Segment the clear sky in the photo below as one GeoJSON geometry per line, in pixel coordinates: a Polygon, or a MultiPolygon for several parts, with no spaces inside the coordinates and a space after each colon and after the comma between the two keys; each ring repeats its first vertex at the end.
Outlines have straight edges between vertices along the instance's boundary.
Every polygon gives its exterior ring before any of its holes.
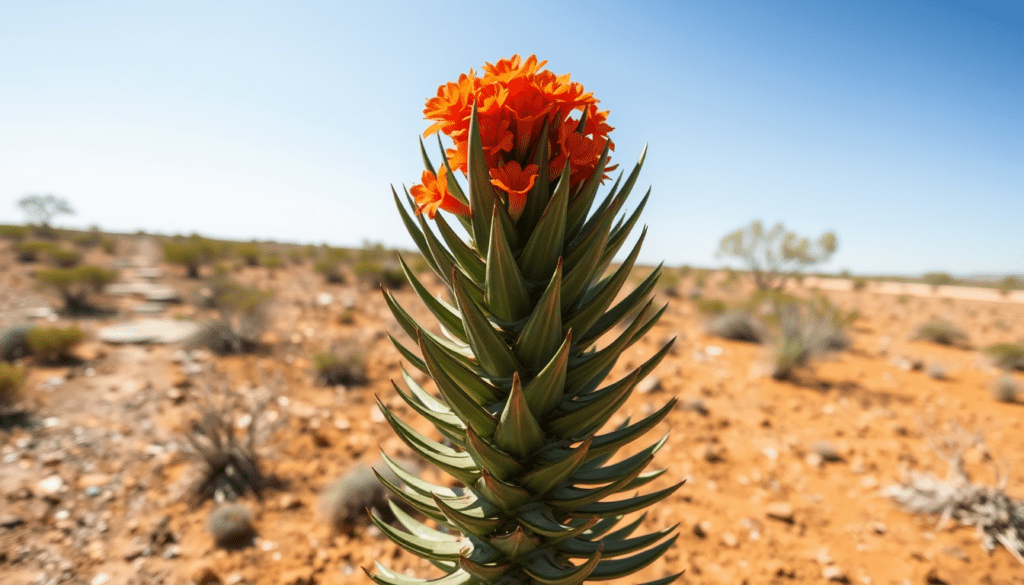
{"type": "Polygon", "coordinates": [[[609,108],[617,161],[629,167],[647,142],[651,146],[640,185],[654,188],[644,217],[650,229],[642,261],[712,266],[719,237],[755,218],[782,222],[804,234],[836,229],[841,248],[826,269],[871,273],[946,271],[961,274],[1024,271],[1024,2],[887,1],[519,2],[244,2],[240,1],[76,2],[0,0],[0,223],[24,221],[15,201],[27,193],[53,193],[67,198],[79,212],[58,224],[238,238],[357,245],[366,239],[411,248],[391,201],[389,186],[415,183],[422,169],[416,139],[428,125],[422,118],[423,103],[444,81],[513,53],[539,55],[555,73],[569,72],[609,108]]]}

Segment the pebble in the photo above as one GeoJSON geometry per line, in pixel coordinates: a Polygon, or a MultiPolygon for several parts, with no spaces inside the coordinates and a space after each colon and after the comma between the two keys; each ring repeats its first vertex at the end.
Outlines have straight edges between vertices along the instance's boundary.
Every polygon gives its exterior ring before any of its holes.
{"type": "Polygon", "coordinates": [[[50,497],[58,495],[64,488],[64,481],[60,476],[52,475],[38,482],[37,486],[40,497],[50,497]]]}
{"type": "Polygon", "coordinates": [[[660,378],[655,376],[651,376],[640,382],[636,387],[636,392],[640,394],[646,394],[660,390],[662,387],[660,378]]]}
{"type": "Polygon", "coordinates": [[[765,513],[768,518],[791,524],[794,522],[794,507],[789,502],[773,502],[765,505],[765,513]]]}
{"type": "Polygon", "coordinates": [[[92,578],[89,585],[105,585],[110,579],[109,575],[105,573],[99,573],[92,578]]]}
{"type": "Polygon", "coordinates": [[[826,581],[842,583],[849,583],[849,580],[844,570],[837,566],[832,565],[823,568],[822,572],[822,576],[826,581]]]}
{"type": "Polygon", "coordinates": [[[220,585],[222,582],[219,576],[209,567],[204,567],[194,572],[191,578],[192,585],[220,585]]]}

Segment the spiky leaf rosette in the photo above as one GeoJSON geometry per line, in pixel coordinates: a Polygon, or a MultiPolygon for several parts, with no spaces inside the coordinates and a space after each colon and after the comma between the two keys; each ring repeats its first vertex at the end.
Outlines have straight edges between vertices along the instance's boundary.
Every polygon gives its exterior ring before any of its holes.
{"type": "MultiPolygon", "coordinates": [[[[447,155],[441,151],[447,178],[442,186],[461,204],[451,204],[469,236],[462,239],[440,214],[433,229],[409,198],[408,206],[394,193],[400,215],[428,264],[450,290],[452,302],[433,297],[412,271],[402,264],[413,288],[440,324],[440,334],[414,321],[387,290],[383,294],[396,319],[418,347],[409,347],[391,338],[407,361],[434,381],[436,396],[404,371],[404,385],[394,384],[399,395],[447,440],[427,438],[378,401],[389,424],[410,448],[458,481],[458,487],[437,486],[410,474],[383,455],[404,486],[381,480],[411,507],[444,528],[440,531],[393,506],[401,527],[373,520],[396,543],[440,568],[447,576],[427,581],[398,574],[379,564],[370,578],[384,585],[485,583],[563,585],[623,577],[642,569],[663,554],[676,539],[675,527],[635,536],[644,516],[630,522],[623,519],[671,495],[681,484],[639,495],[637,491],[666,471],[645,471],[665,437],[626,457],[614,457],[658,424],[674,406],[675,399],[642,420],[604,429],[638,384],[667,355],[671,342],[621,379],[606,381],[619,356],[654,325],[665,309],[651,307],[660,266],[624,297],[620,296],[644,239],[643,232],[621,265],[609,271],[614,256],[624,246],[645,205],[650,191],[629,215],[622,212],[643,164],[643,155],[624,182],[620,176],[606,196],[596,197],[608,162],[609,142],[589,175],[573,179],[573,169],[565,161],[560,175],[549,179],[550,153],[546,124],[518,165],[533,162],[539,170],[521,209],[510,190],[498,189],[481,140],[480,117],[473,105],[466,137],[465,191],[454,178],[447,155]]],[[[424,161],[432,177],[434,168],[424,151],[424,161]]],[[[669,583],[679,575],[673,575],[652,583],[669,583]]],[[[577,130],[583,132],[587,111],[577,130]]]]}

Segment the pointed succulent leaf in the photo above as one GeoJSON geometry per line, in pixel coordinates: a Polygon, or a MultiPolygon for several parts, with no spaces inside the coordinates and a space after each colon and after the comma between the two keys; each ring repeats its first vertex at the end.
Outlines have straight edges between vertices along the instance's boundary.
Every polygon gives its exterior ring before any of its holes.
{"type": "Polygon", "coordinates": [[[588,557],[597,549],[600,543],[604,544],[603,556],[607,559],[631,553],[648,547],[669,535],[677,528],[678,524],[669,528],[640,536],[623,539],[606,538],[596,542],[579,538],[567,539],[558,544],[558,550],[564,554],[574,558],[588,557]]]}
{"type": "Polygon", "coordinates": [[[377,513],[371,513],[371,520],[387,537],[403,548],[420,557],[436,560],[458,560],[461,544],[454,538],[447,541],[436,540],[424,538],[392,526],[381,519],[377,513]]]}
{"type": "MultiPolygon", "coordinates": [[[[617,196],[628,197],[637,180],[646,156],[647,148],[646,145],[639,158],[637,163],[632,170],[630,174],[622,185],[621,189],[612,192],[617,196]]],[[[591,227],[592,223],[596,222],[598,217],[598,213],[594,213],[587,221],[582,229],[585,233],[591,227]]],[[[599,208],[599,212],[604,210],[599,208]]]]}
{"type": "Polygon", "coordinates": [[[488,564],[478,563],[465,557],[460,557],[459,564],[462,569],[484,583],[495,583],[513,568],[512,563],[494,563],[488,564]]]}
{"type": "Polygon", "coordinates": [[[648,296],[652,293],[660,275],[661,265],[659,265],[630,293],[614,306],[596,320],[593,325],[579,340],[580,347],[590,347],[600,337],[616,325],[623,321],[627,316],[636,312],[649,300],[648,296]]]}
{"type": "Polygon", "coordinates": [[[602,519],[589,531],[581,535],[580,538],[591,541],[596,542],[600,540],[622,540],[627,538],[647,519],[647,512],[644,512],[627,525],[612,531],[622,519],[622,516],[615,516],[602,519]]]}
{"type": "Polygon", "coordinates": [[[605,434],[595,436],[587,458],[595,458],[607,456],[614,453],[623,446],[629,444],[638,439],[660,423],[675,406],[677,402],[677,398],[672,398],[660,409],[638,422],[610,432],[605,434]]]}
{"type": "Polygon", "coordinates": [[[421,434],[392,413],[377,396],[377,405],[392,428],[407,445],[420,456],[452,476],[467,484],[473,483],[479,476],[479,471],[472,458],[467,453],[458,451],[428,438],[421,434]]]}
{"type": "Polygon", "coordinates": [[[640,216],[645,207],[650,195],[649,189],[638,206],[625,222],[613,228],[607,242],[607,244],[602,254],[598,269],[602,271],[608,267],[614,257],[625,242],[640,216]]]}
{"type": "Polygon", "coordinates": [[[498,424],[494,434],[494,441],[497,447],[503,451],[525,459],[545,443],[544,433],[536,419],[530,411],[522,391],[518,374],[514,374],[512,386],[498,424]]]}
{"type": "Polygon", "coordinates": [[[420,336],[420,346],[429,372],[445,400],[452,409],[467,425],[472,427],[482,436],[491,437],[497,426],[498,420],[477,402],[457,384],[439,364],[434,355],[435,348],[428,346],[426,337],[420,336]]]}
{"type": "Polygon", "coordinates": [[[488,252],[488,240],[491,230],[492,211],[496,202],[500,202],[493,186],[490,182],[490,176],[483,150],[476,105],[474,102],[470,120],[467,159],[467,168],[469,184],[471,213],[473,232],[473,237],[481,256],[486,256],[488,252]]]}
{"type": "Polygon", "coordinates": [[[597,320],[614,300],[622,286],[626,281],[638,255],[646,234],[646,230],[641,235],[630,254],[612,276],[605,279],[590,289],[592,293],[588,292],[573,313],[572,317],[563,325],[566,330],[587,331],[597,320]]]}
{"type": "Polygon", "coordinates": [[[487,539],[489,544],[494,548],[502,553],[507,557],[513,559],[529,554],[538,548],[541,543],[540,539],[527,535],[523,530],[521,526],[517,526],[512,532],[505,534],[492,535],[487,539]]]}
{"type": "Polygon", "coordinates": [[[516,458],[498,449],[482,438],[470,427],[465,430],[465,448],[470,455],[482,469],[487,469],[499,479],[504,480],[520,475],[524,469],[516,458]]]}
{"type": "Polygon", "coordinates": [[[535,469],[523,476],[518,483],[537,496],[543,496],[560,485],[576,472],[586,460],[586,456],[592,441],[592,437],[586,439],[580,446],[573,450],[566,457],[535,469]]]}
{"type": "Polygon", "coordinates": [[[590,353],[576,360],[570,360],[566,383],[566,393],[570,395],[577,394],[579,389],[595,378],[603,371],[612,366],[627,347],[637,329],[643,324],[642,320],[650,309],[652,302],[648,302],[641,311],[636,320],[621,334],[613,341],[599,351],[590,353]]]}
{"type": "Polygon", "coordinates": [[[416,339],[421,335],[447,350],[453,357],[462,363],[469,364],[473,354],[468,346],[439,336],[420,327],[404,309],[399,305],[390,292],[381,288],[386,302],[396,320],[403,329],[411,338],[416,339]]]}
{"type": "Polygon", "coordinates": [[[611,142],[607,141],[594,171],[583,185],[580,192],[573,201],[568,210],[567,221],[567,237],[570,241],[575,237],[586,218],[587,213],[590,209],[602,180],[608,159],[611,142]]]}
{"type": "Polygon", "coordinates": [[[412,288],[443,327],[454,334],[464,344],[466,336],[460,316],[457,310],[441,300],[434,297],[418,279],[402,258],[399,254],[399,262],[412,288]]]}
{"type": "Polygon", "coordinates": [[[417,369],[425,374],[429,374],[425,364],[420,357],[407,348],[402,344],[392,335],[388,332],[388,337],[399,352],[402,357],[417,369]]]}
{"type": "Polygon", "coordinates": [[[505,511],[510,511],[526,503],[530,498],[530,494],[521,487],[501,481],[496,478],[485,469],[481,473],[481,477],[475,485],[482,498],[501,509],[505,511]]]}
{"type": "Polygon", "coordinates": [[[549,128],[549,123],[546,118],[542,127],[534,156],[533,163],[538,165],[538,174],[535,180],[534,185],[527,197],[524,211],[518,222],[522,234],[532,233],[550,198],[550,179],[548,174],[549,160],[548,138],[549,128]]]}
{"type": "Polygon", "coordinates": [[[445,413],[437,412],[424,405],[414,394],[403,391],[400,385],[392,381],[393,386],[398,394],[408,405],[434,425],[434,427],[453,443],[461,446],[465,435],[466,429],[460,419],[449,411],[445,413]]]}
{"type": "Polygon", "coordinates": [[[640,570],[659,558],[679,538],[677,533],[660,544],[656,546],[626,558],[607,560],[602,561],[592,573],[591,578],[605,580],[624,577],[640,570]]]}
{"type": "Polygon", "coordinates": [[[421,136],[419,139],[419,143],[421,155],[425,168],[425,169],[436,176],[436,172],[434,166],[431,161],[427,153],[421,136]]]}
{"type": "Polygon", "coordinates": [[[516,519],[533,532],[545,537],[549,544],[555,544],[561,540],[582,534],[589,530],[599,521],[596,517],[579,521],[572,525],[563,525],[555,519],[550,509],[542,504],[532,504],[523,507],[516,511],[516,519]]]}
{"type": "Polygon", "coordinates": [[[622,476],[631,474],[638,466],[641,470],[646,465],[645,461],[654,455],[667,441],[667,434],[658,441],[637,453],[617,463],[605,467],[595,466],[588,462],[577,472],[572,475],[572,483],[577,484],[588,484],[593,485],[606,483],[622,476]]]}
{"type": "Polygon", "coordinates": [[[553,274],[544,293],[537,302],[533,311],[526,323],[516,344],[515,352],[521,363],[533,370],[539,370],[547,364],[560,345],[564,336],[562,332],[561,301],[560,287],[562,279],[561,260],[558,260],[553,274]]]}
{"type": "Polygon", "coordinates": [[[387,569],[384,565],[375,561],[375,566],[378,572],[375,574],[364,568],[364,572],[378,585],[471,585],[476,581],[476,577],[460,569],[442,577],[435,579],[421,579],[395,573],[387,569]]]}
{"type": "Polygon", "coordinates": [[[553,194],[535,228],[528,240],[519,259],[519,264],[524,277],[533,281],[544,281],[550,278],[563,249],[566,212],[569,195],[570,174],[568,164],[566,164],[553,194]]]}
{"type": "Polygon", "coordinates": [[[487,514],[482,508],[478,507],[466,509],[457,509],[438,497],[434,498],[436,507],[441,511],[446,522],[464,533],[484,537],[494,532],[504,523],[504,519],[487,514]]]}
{"type": "Polygon", "coordinates": [[[563,397],[572,339],[571,331],[566,334],[561,346],[545,367],[524,387],[524,395],[532,413],[537,417],[544,416],[560,403],[563,397]]]}
{"type": "MultiPolygon", "coordinates": [[[[413,239],[417,247],[433,271],[441,276],[437,265],[433,258],[428,245],[423,234],[412,217],[409,212],[402,203],[393,186],[392,191],[394,200],[407,231],[413,239]]],[[[411,199],[408,194],[406,190],[406,197],[411,199]]]]}
{"type": "Polygon", "coordinates": [[[474,250],[467,245],[456,233],[441,214],[437,214],[434,219],[438,227],[439,232],[456,264],[475,282],[480,283],[484,282],[485,265],[483,261],[474,250]]]}
{"type": "Polygon", "coordinates": [[[512,322],[524,318],[530,311],[530,299],[525,283],[507,242],[501,223],[498,219],[499,203],[495,202],[492,221],[485,276],[485,301],[490,312],[501,321],[512,322]]]}
{"type": "Polygon", "coordinates": [[[650,506],[674,493],[684,482],[680,483],[665,489],[640,496],[614,501],[596,502],[567,511],[571,516],[586,518],[596,516],[601,517],[622,515],[634,512],[650,506]]]}
{"type": "Polygon", "coordinates": [[[446,374],[465,392],[481,405],[487,405],[498,401],[499,390],[482,379],[477,370],[467,367],[464,362],[460,360],[431,339],[425,338],[426,345],[431,357],[446,374]]]}
{"type": "Polygon", "coordinates": [[[577,585],[587,579],[598,566],[602,556],[600,547],[586,562],[574,567],[560,567],[555,565],[546,556],[535,556],[522,566],[524,570],[538,585],[577,585]]]}
{"type": "Polygon", "coordinates": [[[560,487],[550,494],[549,504],[564,510],[572,510],[597,501],[621,491],[622,487],[630,483],[635,477],[641,473],[643,467],[650,463],[653,458],[649,458],[640,469],[633,470],[630,474],[617,479],[613,483],[597,488],[589,489],[567,486],[560,487]]]}
{"type": "Polygon", "coordinates": [[[669,576],[662,578],[646,582],[640,585],[668,585],[676,581],[680,577],[684,574],[684,572],[680,572],[669,576]]]}
{"type": "Polygon", "coordinates": [[[454,272],[451,281],[469,340],[469,344],[482,369],[494,377],[507,377],[519,369],[519,365],[508,345],[503,341],[482,311],[468,296],[463,285],[462,279],[454,272]]]}

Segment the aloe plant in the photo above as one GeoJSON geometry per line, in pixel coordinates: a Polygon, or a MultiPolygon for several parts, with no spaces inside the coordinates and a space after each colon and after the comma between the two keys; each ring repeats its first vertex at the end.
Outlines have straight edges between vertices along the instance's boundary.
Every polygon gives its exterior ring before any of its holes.
{"type": "MultiPolygon", "coordinates": [[[[439,213],[431,226],[412,200],[393,193],[401,218],[427,263],[450,291],[450,301],[434,297],[403,261],[404,272],[414,291],[438,321],[441,333],[415,321],[387,290],[384,299],[415,346],[391,337],[406,361],[432,379],[436,394],[403,369],[404,384],[393,385],[400,397],[438,431],[437,439],[422,434],[378,400],[378,405],[395,432],[411,449],[454,479],[455,487],[434,485],[403,469],[384,453],[384,459],[404,485],[379,477],[400,499],[434,523],[426,522],[393,505],[398,525],[373,520],[392,541],[437,566],[446,575],[429,581],[397,574],[379,563],[369,577],[381,584],[443,583],[447,585],[479,583],[566,585],[618,578],[635,573],[661,556],[677,538],[675,527],[636,535],[645,518],[631,516],[673,494],[682,483],[640,494],[636,492],[666,472],[646,470],[666,436],[625,457],[615,457],[662,421],[677,402],[674,398],[645,418],[608,427],[638,384],[667,355],[671,342],[621,379],[607,380],[620,355],[649,331],[666,309],[652,306],[660,265],[625,297],[620,297],[643,243],[645,228],[622,263],[612,270],[613,258],[626,243],[648,199],[649,191],[630,214],[623,213],[643,163],[643,155],[624,181],[621,175],[607,194],[598,198],[612,143],[607,141],[592,173],[573,182],[574,167],[565,163],[559,176],[547,176],[551,160],[547,119],[528,157],[537,170],[523,208],[511,212],[511,195],[495,187],[481,140],[480,116],[473,105],[467,135],[466,190],[455,179],[448,156],[442,149],[448,193],[470,211],[456,216],[467,234],[465,238],[439,213]]],[[[421,143],[424,162],[432,177],[435,169],[421,143]]],[[[673,573],[650,583],[668,583],[680,576],[673,573]]]]}

